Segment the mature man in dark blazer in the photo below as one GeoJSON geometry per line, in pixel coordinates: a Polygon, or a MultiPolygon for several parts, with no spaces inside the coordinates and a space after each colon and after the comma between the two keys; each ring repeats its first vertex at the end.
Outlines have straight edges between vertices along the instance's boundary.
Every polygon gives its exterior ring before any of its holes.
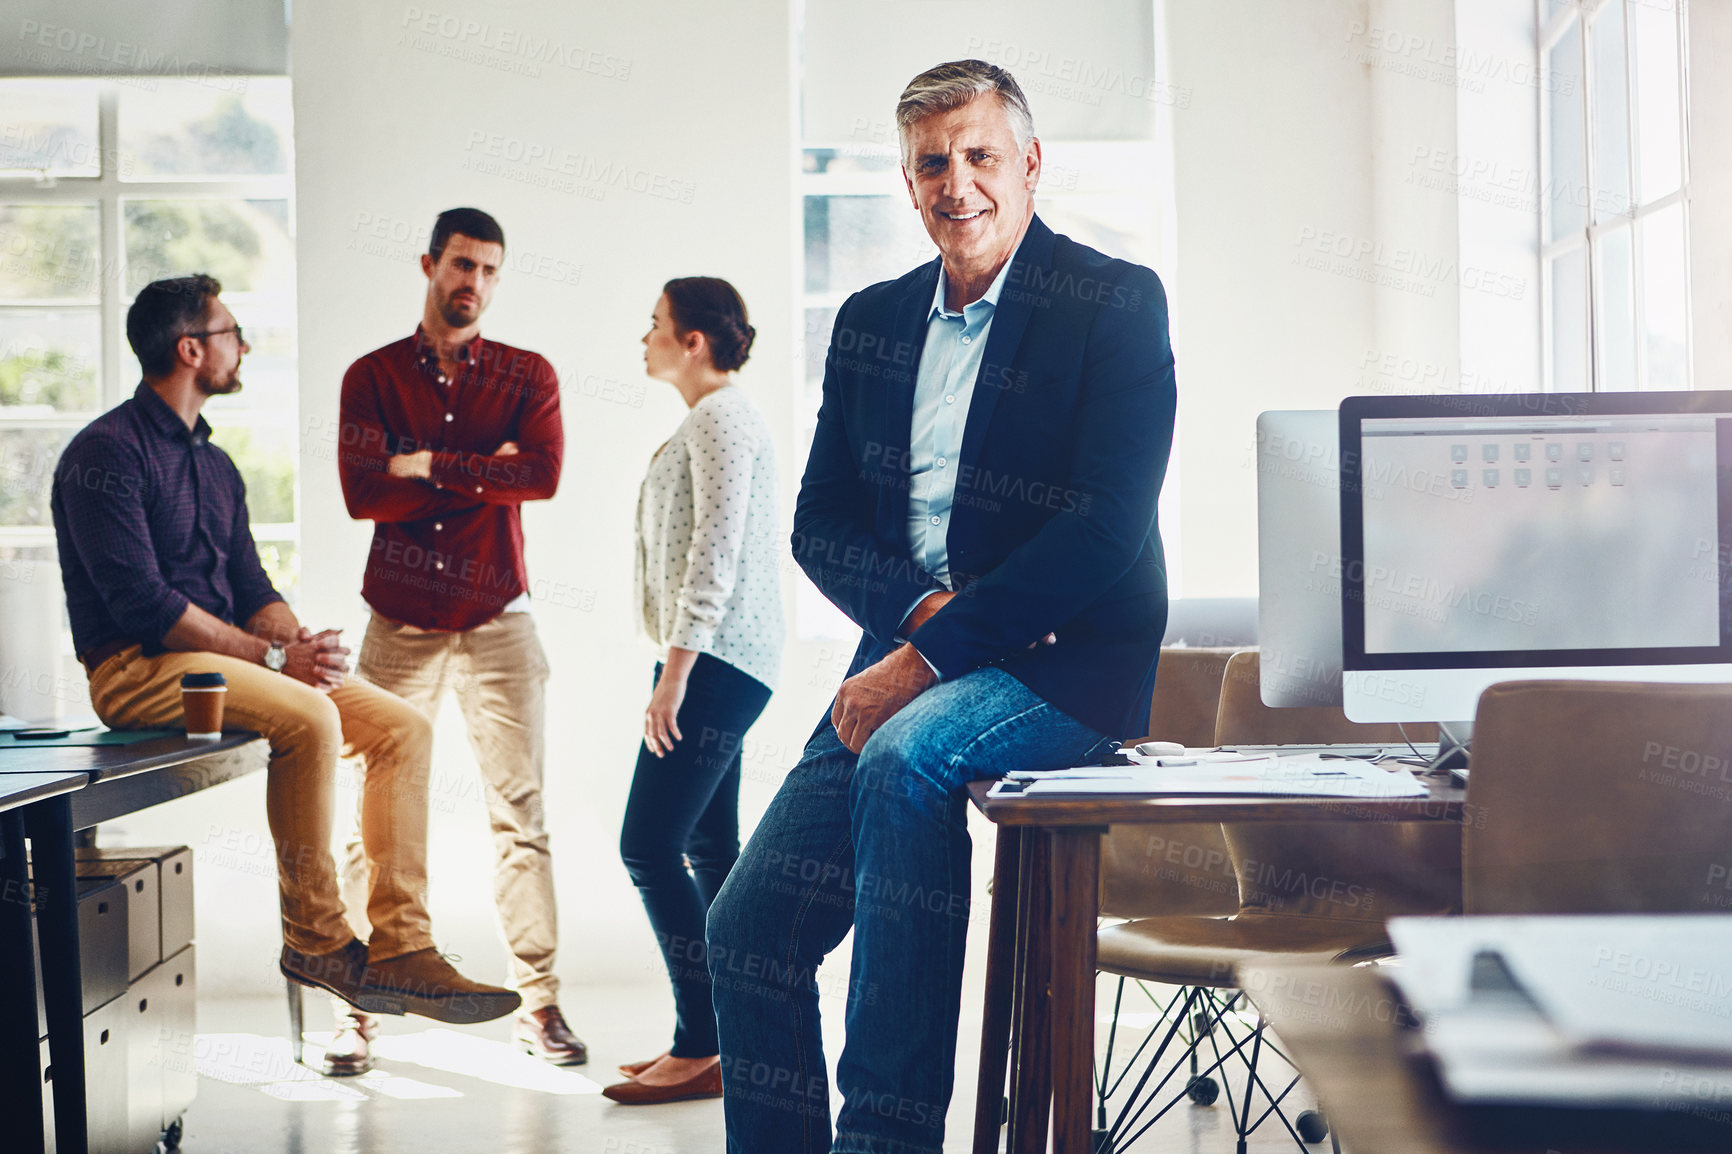
{"type": "Polygon", "coordinates": [[[1054,234],[1033,213],[1042,156],[1022,92],[1008,72],[977,60],[943,64],[913,79],[898,104],[905,182],[942,259],[854,295],[839,312],[829,352],[818,424],[796,509],[793,552],[811,579],[865,634],[836,700],[765,815],[709,914],[710,958],[720,1030],[728,1148],[737,1154],[939,1151],[951,1092],[970,884],[963,787],[973,779],[1082,763],[1146,718],[1166,614],[1165,570],[1155,511],[1172,438],[1175,398],[1164,291],[1154,273],[1054,234]],[[838,1081],[844,1100],[833,1141],[814,970],[851,928],[856,936],[838,1081]]]}

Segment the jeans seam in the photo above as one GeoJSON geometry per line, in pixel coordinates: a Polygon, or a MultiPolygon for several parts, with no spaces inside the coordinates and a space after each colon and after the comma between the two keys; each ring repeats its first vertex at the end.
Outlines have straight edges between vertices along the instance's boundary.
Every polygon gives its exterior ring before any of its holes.
{"type": "MultiPolygon", "coordinates": [[[[796,911],[784,961],[785,970],[793,974],[797,951],[796,946],[809,911],[816,903],[816,898],[821,882],[816,882],[808,889],[796,911]]],[[[799,999],[790,995],[789,1003],[794,1019],[796,1040],[804,1036],[804,1025],[799,999]]],[[[809,1088],[809,1074],[805,1067],[805,1049],[797,1043],[794,1049],[797,1072],[802,1078],[801,1084],[809,1088]]],[[[806,1146],[811,1135],[812,1117],[803,1107],[800,1111],[802,1144],[806,1146]]],[[[840,857],[844,847],[850,843],[846,836],[834,847],[825,864],[830,865],[840,857]]],[[[826,1082],[826,1095],[830,1088],[826,1082]]]]}

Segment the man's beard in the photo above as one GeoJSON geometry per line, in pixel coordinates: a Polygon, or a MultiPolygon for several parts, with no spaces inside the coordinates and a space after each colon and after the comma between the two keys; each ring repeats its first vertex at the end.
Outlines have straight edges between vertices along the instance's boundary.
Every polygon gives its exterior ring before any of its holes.
{"type": "Polygon", "coordinates": [[[243,386],[238,374],[238,367],[229,372],[223,379],[219,380],[208,375],[201,374],[195,377],[195,384],[204,395],[209,396],[229,395],[240,392],[243,386]]]}
{"type": "Polygon", "coordinates": [[[452,298],[447,298],[439,307],[443,319],[448,326],[455,329],[461,329],[477,322],[480,315],[479,301],[475,299],[476,309],[473,314],[468,314],[462,311],[452,298]]]}

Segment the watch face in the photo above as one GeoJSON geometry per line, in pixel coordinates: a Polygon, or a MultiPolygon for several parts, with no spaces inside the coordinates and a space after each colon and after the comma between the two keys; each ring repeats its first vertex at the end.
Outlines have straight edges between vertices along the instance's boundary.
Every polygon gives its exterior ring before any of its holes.
{"type": "Polygon", "coordinates": [[[280,671],[286,663],[286,651],[281,646],[273,645],[267,649],[265,657],[265,665],[273,671],[280,671]]]}

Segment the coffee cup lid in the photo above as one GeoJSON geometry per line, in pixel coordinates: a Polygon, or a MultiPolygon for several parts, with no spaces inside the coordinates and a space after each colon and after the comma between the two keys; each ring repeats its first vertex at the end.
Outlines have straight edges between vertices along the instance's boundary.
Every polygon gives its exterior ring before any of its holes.
{"type": "Polygon", "coordinates": [[[197,672],[183,675],[181,682],[182,689],[226,687],[226,680],[221,672],[197,672]]]}

